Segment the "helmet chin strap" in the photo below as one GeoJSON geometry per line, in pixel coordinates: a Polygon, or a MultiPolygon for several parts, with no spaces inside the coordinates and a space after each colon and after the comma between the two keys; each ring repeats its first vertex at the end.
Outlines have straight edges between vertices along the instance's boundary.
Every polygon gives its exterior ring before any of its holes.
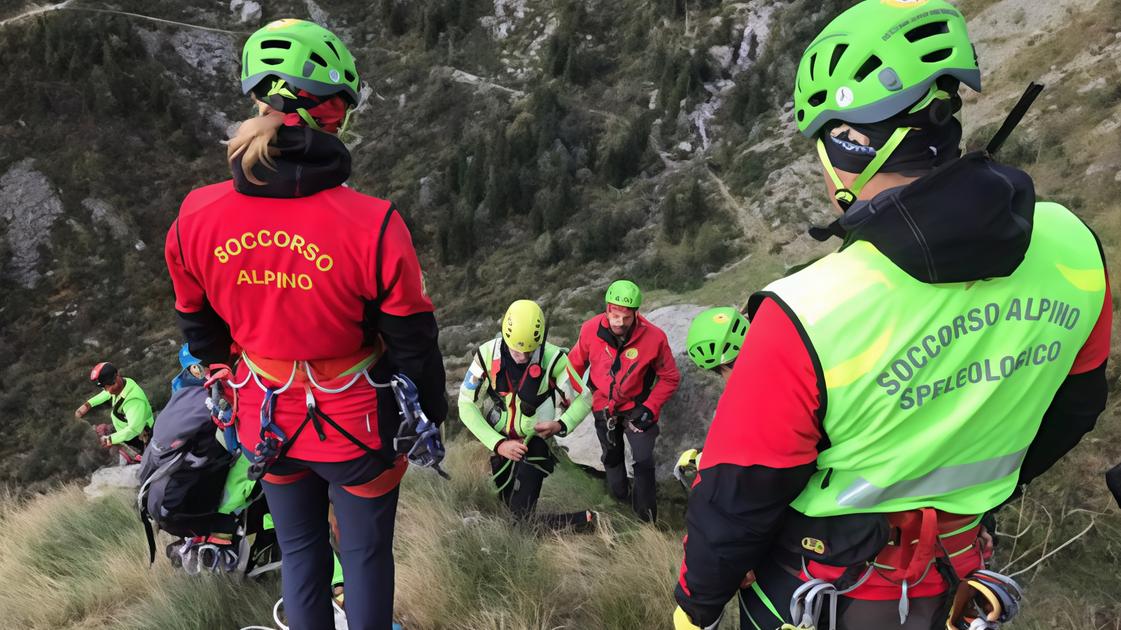
{"type": "Polygon", "coordinates": [[[858,199],[860,193],[871,179],[887,161],[902,142],[908,133],[914,129],[910,127],[901,127],[896,129],[884,145],[878,149],[874,158],[857,177],[851,186],[846,187],[830,161],[823,140],[819,137],[817,141],[817,151],[827,174],[836,188],[834,198],[844,212],[858,199]]]}
{"type": "Polygon", "coordinates": [[[321,128],[317,121],[310,115],[306,109],[301,107],[297,109],[297,113],[304,122],[311,128],[317,130],[321,130],[321,128]]]}

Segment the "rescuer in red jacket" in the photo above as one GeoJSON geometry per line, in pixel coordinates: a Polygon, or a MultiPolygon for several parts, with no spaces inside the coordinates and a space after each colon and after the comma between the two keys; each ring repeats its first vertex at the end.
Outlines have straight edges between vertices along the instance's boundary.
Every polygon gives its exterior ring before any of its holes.
{"type": "Polygon", "coordinates": [[[610,491],[618,500],[626,500],[630,494],[634,511],[643,520],[654,521],[657,515],[654,448],[659,431],[658,421],[661,409],[678,387],[680,376],[664,332],[637,313],[642,297],[638,286],[628,280],[619,280],[609,286],[606,296],[606,312],[583,323],[578,342],[569,355],[570,364],[576,374],[588,373],[586,380],[593,393],[592,409],[610,491]],[[624,434],[631,447],[634,464],[634,489],[629,492],[625,463],[624,434]]]}
{"type": "Polygon", "coordinates": [[[167,236],[165,256],[174,287],[179,322],[192,354],[207,364],[228,362],[233,343],[241,355],[230,383],[237,391],[237,428],[243,451],[252,458],[263,483],[282,551],[285,612],[292,628],[333,628],[328,501],[334,505],[341,535],[337,543],[346,577],[348,627],[390,630],[394,587],[392,544],[399,482],[407,465],[392,447],[398,424],[392,390],[378,386],[399,371],[417,384],[422,410],[437,424],[445,418],[444,370],[437,342],[437,326],[407,225],[391,202],[367,196],[343,186],[350,173],[350,154],[335,134],[357,102],[359,81],[353,58],[340,39],[316,24],[299,20],[279,20],[251,35],[243,53],[242,88],[256,100],[260,115],[244,123],[228,148],[233,180],[192,190],[167,236]]]}

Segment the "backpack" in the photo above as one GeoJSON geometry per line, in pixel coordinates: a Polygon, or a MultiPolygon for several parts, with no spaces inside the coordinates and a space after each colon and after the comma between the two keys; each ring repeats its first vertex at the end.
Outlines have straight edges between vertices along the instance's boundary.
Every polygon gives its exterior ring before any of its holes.
{"type": "Polygon", "coordinates": [[[143,455],[139,476],[141,484],[137,500],[138,511],[147,536],[150,562],[155,558],[155,533],[161,529],[174,535],[189,538],[203,537],[218,533],[244,537],[246,514],[240,516],[217,513],[227,475],[235,457],[217,440],[215,426],[206,405],[207,394],[205,388],[197,386],[178,389],[157,417],[150,442],[143,455]]]}

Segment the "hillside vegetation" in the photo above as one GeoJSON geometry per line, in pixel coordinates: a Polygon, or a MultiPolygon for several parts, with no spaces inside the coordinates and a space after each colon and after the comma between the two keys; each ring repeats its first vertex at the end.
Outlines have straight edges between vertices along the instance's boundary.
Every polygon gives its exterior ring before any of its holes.
{"type": "MultiPolygon", "coordinates": [[[[792,131],[790,88],[799,53],[817,30],[852,0],[375,0],[263,1],[261,15],[243,24],[225,1],[71,0],[63,8],[18,18],[29,8],[13,3],[0,9],[0,120],[0,356],[0,409],[7,430],[0,444],[0,483],[10,488],[0,548],[0,618],[42,628],[222,627],[265,621],[277,586],[184,579],[162,563],[144,568],[142,538],[126,497],[84,503],[69,484],[105,462],[88,426],[70,415],[91,392],[85,375],[96,361],[111,359],[144,386],[157,409],[166,400],[179,342],[162,254],[164,235],[189,189],[228,177],[220,141],[250,110],[237,88],[237,53],[247,34],[270,19],[294,16],[322,21],[351,44],[368,89],[350,137],[356,189],[395,200],[411,225],[438,311],[450,382],[457,383],[472,343],[493,335],[493,323],[510,300],[527,296],[543,302],[555,341],[571,342],[578,322],[599,308],[606,283],[626,274],[647,289],[649,305],[736,303],[789,268],[829,251],[804,233],[830,216],[812,148],[792,131]]],[[[616,514],[612,530],[593,537],[510,536],[481,474],[483,454],[455,441],[456,482],[440,487],[412,473],[402,507],[399,610],[415,628],[664,627],[680,545],[680,521],[648,529],[616,514]],[[494,565],[503,567],[495,586],[473,587],[494,565]]],[[[1000,156],[1034,175],[1039,197],[1064,202],[1096,230],[1112,260],[1121,243],[1121,4],[1115,0],[962,0],[984,73],[984,93],[967,96],[963,118],[969,148],[981,147],[1031,79],[1048,86],[1000,156]]],[[[1121,546],[1121,514],[1103,485],[1101,474],[1121,458],[1116,340],[1108,374],[1113,398],[1095,433],[1001,516],[1000,557],[1017,571],[1094,524],[1089,531],[1024,577],[1031,588],[1024,628],[1121,628],[1121,606],[1116,599],[1121,546]]],[[[595,482],[572,470],[546,484],[550,501],[610,506],[595,482]]],[[[1119,339],[1121,296],[1114,295],[1114,340],[1119,339]]]]}

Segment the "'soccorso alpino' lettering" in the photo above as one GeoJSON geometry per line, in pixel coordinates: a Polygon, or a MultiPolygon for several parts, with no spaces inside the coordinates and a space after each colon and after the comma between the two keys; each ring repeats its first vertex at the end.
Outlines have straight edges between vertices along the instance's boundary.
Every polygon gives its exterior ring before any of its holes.
{"type": "MultiPolygon", "coordinates": [[[[224,244],[215,248],[214,255],[220,263],[224,264],[245,252],[258,248],[272,247],[291,251],[300,255],[308,261],[314,263],[316,269],[322,272],[330,271],[334,263],[333,258],[329,255],[322,252],[320,246],[315,243],[309,243],[303,236],[282,230],[273,231],[268,229],[262,229],[255,232],[246,232],[237,237],[228,239],[224,244]]],[[[239,275],[239,285],[241,280],[239,275]]]]}

